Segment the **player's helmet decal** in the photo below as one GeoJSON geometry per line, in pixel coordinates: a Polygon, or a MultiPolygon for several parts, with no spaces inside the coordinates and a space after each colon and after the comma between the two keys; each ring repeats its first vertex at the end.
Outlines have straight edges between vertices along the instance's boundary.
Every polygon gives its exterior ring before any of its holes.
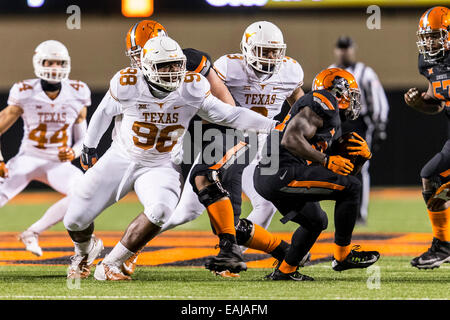
{"type": "Polygon", "coordinates": [[[338,102],[339,109],[344,110],[345,117],[350,120],[358,118],[361,109],[360,96],[360,90],[353,75],[349,72],[340,68],[328,68],[317,74],[313,81],[312,90],[328,90],[335,96],[338,102]]]}
{"type": "Polygon", "coordinates": [[[152,38],[160,36],[167,36],[167,32],[165,28],[159,23],[155,21],[151,20],[143,20],[133,25],[129,30],[126,36],[126,54],[130,59],[130,63],[132,67],[136,68],[140,68],[141,64],[140,61],[140,57],[142,49],[147,41],[152,38]]]}
{"type": "Polygon", "coordinates": [[[241,42],[241,50],[247,64],[254,68],[256,70],[263,73],[272,74],[278,72],[278,71],[285,56],[286,48],[281,30],[272,23],[265,21],[259,21],[248,26],[243,35],[241,42]]]}
{"type": "Polygon", "coordinates": [[[184,79],[186,72],[186,57],[177,42],[168,37],[156,37],[147,41],[141,53],[141,69],[147,81],[155,85],[168,91],[175,91],[180,86],[184,79]]]}

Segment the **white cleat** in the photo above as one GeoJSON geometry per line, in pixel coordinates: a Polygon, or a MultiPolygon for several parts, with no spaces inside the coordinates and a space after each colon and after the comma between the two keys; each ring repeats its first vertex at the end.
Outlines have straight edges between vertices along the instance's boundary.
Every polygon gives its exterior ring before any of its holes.
{"type": "Polygon", "coordinates": [[[92,235],[93,246],[89,253],[85,255],[80,255],[76,254],[71,257],[71,265],[69,266],[68,273],[67,277],[71,279],[76,279],[78,278],[83,279],[88,278],[91,272],[90,269],[94,262],[94,260],[98,258],[104,248],[102,240],[92,235]]]}
{"type": "Polygon", "coordinates": [[[133,254],[129,259],[128,259],[123,263],[122,267],[122,271],[125,275],[130,276],[135,272],[138,256],[142,250],[142,249],[133,254]]]}
{"type": "Polygon", "coordinates": [[[98,263],[98,264],[95,271],[94,276],[95,279],[101,281],[115,281],[132,280],[129,276],[124,274],[120,268],[114,265],[110,265],[106,264],[102,261],[98,263]]]}
{"type": "Polygon", "coordinates": [[[43,252],[38,243],[38,234],[32,231],[27,230],[25,231],[19,235],[19,239],[25,246],[27,251],[29,251],[35,255],[39,257],[42,256],[43,252]]]}

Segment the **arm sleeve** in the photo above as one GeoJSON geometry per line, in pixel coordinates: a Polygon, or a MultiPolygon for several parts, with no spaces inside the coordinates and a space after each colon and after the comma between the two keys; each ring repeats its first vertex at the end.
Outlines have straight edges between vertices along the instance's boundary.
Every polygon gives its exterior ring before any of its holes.
{"type": "Polygon", "coordinates": [[[248,109],[238,107],[234,107],[221,101],[217,98],[210,94],[205,99],[198,113],[198,115],[207,121],[245,131],[254,131],[260,133],[269,133],[275,126],[277,122],[248,109]]]}
{"type": "Polygon", "coordinates": [[[72,148],[75,154],[75,158],[78,158],[81,154],[83,143],[83,141],[87,131],[87,122],[88,121],[84,120],[80,123],[75,123],[73,126],[73,130],[74,142],[72,148]]]}
{"type": "Polygon", "coordinates": [[[183,49],[183,52],[187,58],[187,62],[186,66],[188,71],[192,71],[201,74],[206,77],[209,73],[212,66],[210,55],[206,53],[192,48],[183,49]]]}
{"type": "Polygon", "coordinates": [[[108,128],[114,116],[118,115],[122,113],[122,107],[120,103],[112,97],[109,91],[108,92],[103,99],[92,116],[90,121],[84,141],[84,145],[90,148],[96,148],[101,138],[105,132],[108,128]]]}
{"type": "Polygon", "coordinates": [[[368,66],[363,80],[363,84],[366,89],[365,92],[368,96],[366,98],[367,103],[369,112],[371,118],[374,123],[387,123],[388,120],[389,106],[387,98],[385,92],[379,79],[375,72],[370,68],[368,66]]]}

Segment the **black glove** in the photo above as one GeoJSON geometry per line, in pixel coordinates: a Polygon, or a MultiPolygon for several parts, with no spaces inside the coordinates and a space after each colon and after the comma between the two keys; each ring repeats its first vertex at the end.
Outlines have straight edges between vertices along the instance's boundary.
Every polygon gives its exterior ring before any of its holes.
{"type": "Polygon", "coordinates": [[[98,157],[96,148],[89,148],[84,145],[83,146],[82,152],[80,158],[80,162],[82,167],[85,171],[92,167],[97,161],[98,157]]]}

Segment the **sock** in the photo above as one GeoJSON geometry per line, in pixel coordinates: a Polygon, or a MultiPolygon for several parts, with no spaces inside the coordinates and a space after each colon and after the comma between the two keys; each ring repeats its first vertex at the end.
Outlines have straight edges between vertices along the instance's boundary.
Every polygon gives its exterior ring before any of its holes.
{"type": "Polygon", "coordinates": [[[231,202],[229,198],[222,200],[218,201],[212,204],[207,207],[207,211],[211,222],[215,230],[218,235],[224,233],[230,234],[236,236],[236,233],[234,223],[234,214],[231,202]]]}
{"type": "Polygon", "coordinates": [[[107,255],[103,261],[105,264],[118,266],[119,267],[128,259],[135,253],[129,250],[119,241],[109,254],[107,255]]]}
{"type": "Polygon", "coordinates": [[[273,251],[280,245],[281,241],[278,237],[272,234],[260,226],[255,224],[254,225],[254,234],[248,245],[249,248],[260,250],[269,253],[273,251]]]}
{"type": "Polygon", "coordinates": [[[442,241],[449,242],[450,240],[450,207],[442,211],[432,211],[428,210],[429,216],[432,226],[433,236],[438,239],[442,241]]]}
{"type": "Polygon", "coordinates": [[[338,261],[343,261],[347,257],[351,250],[351,245],[343,246],[342,246],[335,244],[334,247],[334,258],[338,261]]]}
{"type": "Polygon", "coordinates": [[[283,261],[280,266],[279,269],[281,272],[288,274],[289,273],[295,272],[297,270],[297,266],[292,266],[287,263],[284,261],[283,261]]]}
{"type": "Polygon", "coordinates": [[[92,248],[93,244],[92,237],[91,239],[85,242],[80,242],[82,243],[76,242],[74,242],[75,249],[75,253],[79,255],[85,255],[89,253],[89,252],[92,248]]]}
{"type": "Polygon", "coordinates": [[[67,210],[69,203],[69,197],[65,197],[54,204],[46,211],[42,217],[31,226],[27,230],[34,232],[38,234],[48,229],[57,223],[63,220],[65,214],[67,210]]]}

